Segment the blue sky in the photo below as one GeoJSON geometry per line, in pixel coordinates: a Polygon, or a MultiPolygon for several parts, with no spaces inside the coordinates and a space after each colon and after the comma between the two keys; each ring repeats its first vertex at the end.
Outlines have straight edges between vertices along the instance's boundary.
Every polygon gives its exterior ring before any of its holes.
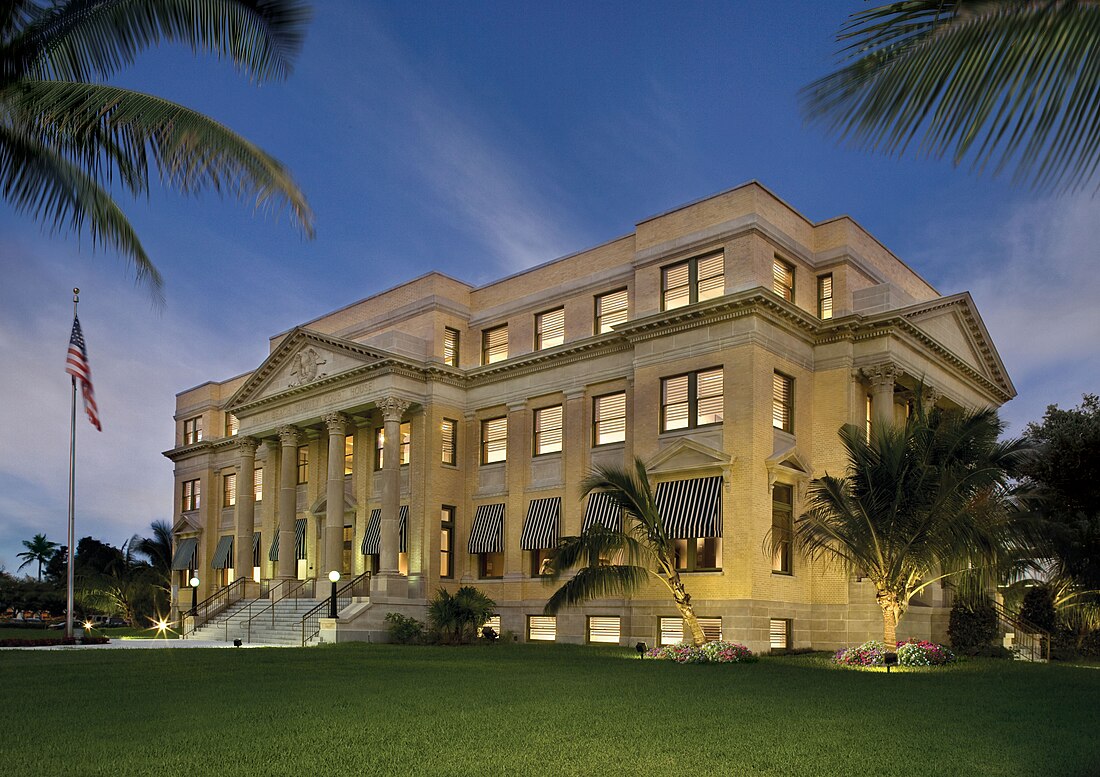
{"type": "Polygon", "coordinates": [[[63,365],[71,318],[71,287],[82,287],[81,311],[104,428],[100,435],[81,419],[78,429],[77,533],[119,544],[154,520],[172,518],[171,463],[160,454],[172,446],[174,394],[209,379],[224,379],[256,367],[266,354],[268,336],[435,268],[476,284],[624,235],[648,216],[756,178],[813,221],[848,213],[944,293],[971,291],[1021,395],[1002,411],[1016,434],[1051,402],[1071,407],[1098,384],[1100,203],[1088,197],[1047,198],[933,159],[885,157],[852,150],[802,119],[797,91],[835,64],[835,31],[860,2],[805,0],[741,0],[727,3],[577,2],[532,3],[318,2],[302,55],[290,80],[255,88],[228,64],[169,46],[145,54],[114,82],[180,102],[222,121],[288,164],[315,209],[317,238],[305,241],[286,217],[253,216],[251,204],[221,200],[211,192],[190,200],[155,189],[147,200],[122,203],[166,281],[167,309],[156,313],[117,255],[92,250],[87,237],[52,236],[0,204],[0,565],[14,571],[21,541],[40,531],[60,542],[65,537],[69,388],[63,365]]]}

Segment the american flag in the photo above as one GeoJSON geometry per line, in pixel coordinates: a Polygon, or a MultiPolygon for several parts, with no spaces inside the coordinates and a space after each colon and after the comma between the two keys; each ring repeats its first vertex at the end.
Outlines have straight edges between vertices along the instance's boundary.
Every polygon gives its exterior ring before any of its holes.
{"type": "Polygon", "coordinates": [[[102,431],[92,385],[90,367],[88,361],[85,343],[78,317],[74,317],[74,321],[71,335],[66,364],[66,372],[81,382],[84,407],[89,420],[97,430],[102,431]]]}

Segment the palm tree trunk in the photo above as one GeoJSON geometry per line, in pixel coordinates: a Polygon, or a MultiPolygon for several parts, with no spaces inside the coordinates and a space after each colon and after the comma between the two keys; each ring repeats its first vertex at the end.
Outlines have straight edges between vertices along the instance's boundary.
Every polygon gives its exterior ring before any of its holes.
{"type": "Polygon", "coordinates": [[[691,599],[677,573],[673,570],[668,576],[666,581],[673,594],[675,603],[690,633],[693,644],[698,646],[706,643],[706,637],[699,623],[692,604],[691,599]]]}
{"type": "Polygon", "coordinates": [[[879,591],[875,597],[883,613],[883,641],[888,651],[894,651],[897,643],[896,636],[896,628],[902,613],[902,608],[897,595],[891,592],[879,591]]]}

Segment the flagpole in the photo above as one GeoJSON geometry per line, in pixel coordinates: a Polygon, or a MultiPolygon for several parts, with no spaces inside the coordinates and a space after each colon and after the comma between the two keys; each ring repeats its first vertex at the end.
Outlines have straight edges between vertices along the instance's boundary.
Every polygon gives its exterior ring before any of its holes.
{"type": "MultiPolygon", "coordinates": [[[[66,639],[73,639],[74,585],[75,533],[74,525],[75,501],[75,455],[76,433],[76,401],[77,395],[76,376],[71,376],[72,393],[71,400],[71,415],[68,506],[68,552],[67,575],[67,603],[65,635],[66,639]]],[[[79,296],[79,288],[73,288],[74,321],[76,319],[79,296]]]]}

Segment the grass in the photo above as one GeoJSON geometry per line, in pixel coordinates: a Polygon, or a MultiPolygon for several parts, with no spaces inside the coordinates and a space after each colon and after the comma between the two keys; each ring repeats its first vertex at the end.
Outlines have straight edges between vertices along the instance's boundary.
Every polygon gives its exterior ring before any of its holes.
{"type": "Polygon", "coordinates": [[[822,656],[774,657],[749,665],[688,665],[638,660],[630,650],[567,646],[494,645],[463,648],[405,647],[353,643],[304,649],[4,651],[0,719],[5,721],[4,773],[23,775],[180,775],[419,774],[598,775],[602,774],[857,775],[1052,775],[1085,777],[1100,763],[1100,670],[980,659],[946,669],[891,673],[832,668],[822,656]],[[43,747],[43,732],[55,744],[43,747]]]}

